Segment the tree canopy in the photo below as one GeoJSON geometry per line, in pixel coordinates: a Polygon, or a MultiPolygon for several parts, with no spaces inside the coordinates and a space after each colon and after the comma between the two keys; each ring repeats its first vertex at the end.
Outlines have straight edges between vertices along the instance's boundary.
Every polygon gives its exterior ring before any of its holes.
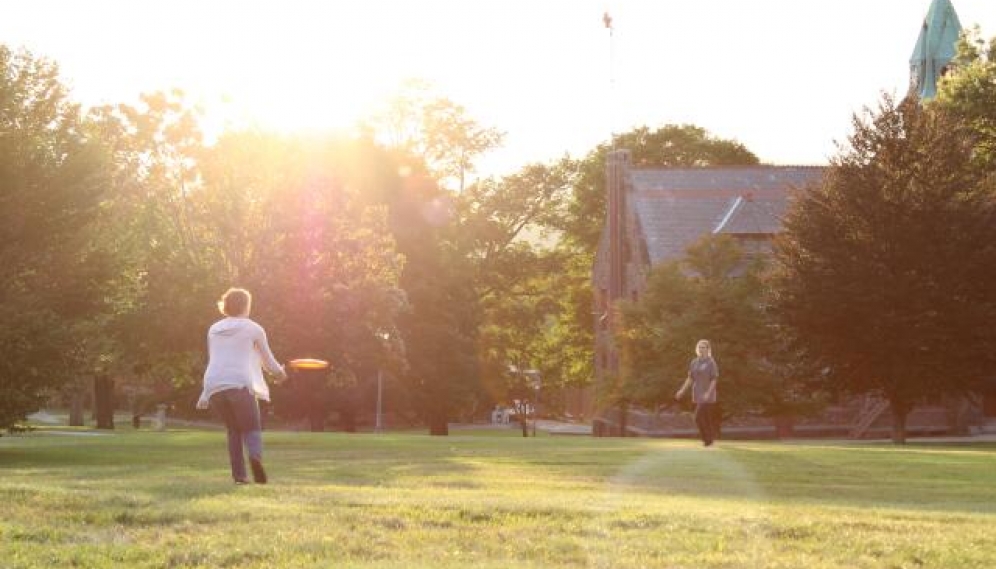
{"type": "Polygon", "coordinates": [[[877,108],[855,117],[849,144],[833,159],[822,185],[801,191],[785,217],[783,234],[777,239],[774,311],[807,355],[827,371],[822,377],[829,388],[848,393],[879,393],[890,401],[896,422],[896,441],[904,440],[905,416],[922,397],[960,394],[993,370],[996,340],[991,323],[996,316],[996,290],[991,285],[991,272],[996,260],[996,201],[991,184],[973,163],[973,137],[963,124],[947,113],[925,110],[911,98],[898,103],[885,96],[877,108]]]}
{"type": "Polygon", "coordinates": [[[987,44],[978,36],[980,31],[976,28],[965,33],[959,42],[957,56],[953,62],[952,70],[941,80],[936,99],[930,104],[960,117],[968,124],[975,139],[975,163],[991,171],[996,169],[996,88],[996,37],[987,44]]]}
{"type": "Polygon", "coordinates": [[[455,417],[470,414],[483,403],[507,402],[522,384],[522,370],[536,370],[545,388],[586,384],[592,375],[589,267],[604,217],[604,156],[612,147],[630,148],[637,166],[695,166],[757,163],[757,158],[736,141],[718,139],[692,125],[638,128],[592,150],[586,157],[531,164],[500,178],[472,179],[481,156],[501,143],[501,132],[475,121],[462,106],[415,83],[357,132],[334,135],[287,135],[255,130],[225,131],[209,143],[202,134],[202,116],[178,90],[141,95],[136,103],[108,105],[81,112],[59,82],[55,64],[4,48],[0,53],[0,188],[3,243],[0,247],[0,310],[8,326],[0,335],[0,346],[11,355],[0,367],[0,425],[9,425],[64,383],[66,393],[82,396],[91,380],[113,378],[135,400],[141,392],[188,407],[205,362],[203,331],[216,316],[213,303],[228,286],[246,286],[256,296],[254,315],[266,326],[279,357],[320,356],[334,361],[338,376],[328,378],[327,387],[350,385],[366,392],[380,369],[388,372],[390,406],[400,413],[414,412],[439,435],[455,417]]]}
{"type": "Polygon", "coordinates": [[[69,100],[66,88],[59,80],[56,64],[23,51],[16,52],[0,45],[0,322],[0,353],[4,353],[0,366],[0,427],[8,426],[37,408],[45,389],[63,384],[87,355],[76,349],[78,334],[86,333],[87,324],[106,310],[102,286],[112,278],[111,252],[98,248],[95,223],[98,217],[107,181],[107,156],[91,137],[76,105],[69,100]]]}
{"type": "Polygon", "coordinates": [[[763,414],[769,416],[789,415],[813,399],[811,394],[800,391],[796,385],[799,378],[777,373],[773,365],[782,347],[765,310],[765,258],[747,256],[742,246],[733,237],[707,235],[690,246],[684,259],[654,267],[649,276],[645,292],[637,302],[624,302],[621,313],[623,317],[618,341],[622,360],[621,381],[613,394],[615,398],[653,407],[671,399],[684,380],[698,339],[707,339],[712,343],[721,371],[720,393],[725,415],[763,414]]]}

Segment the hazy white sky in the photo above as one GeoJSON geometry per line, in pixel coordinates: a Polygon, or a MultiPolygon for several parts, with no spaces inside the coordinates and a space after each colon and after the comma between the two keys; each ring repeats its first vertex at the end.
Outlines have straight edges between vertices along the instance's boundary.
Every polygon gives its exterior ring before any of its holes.
{"type": "MultiPolygon", "coordinates": [[[[475,119],[508,132],[504,148],[489,158],[485,166],[494,173],[569,153],[579,156],[614,132],[645,124],[694,123],[719,136],[740,140],[765,162],[780,164],[821,164],[836,151],[833,142],[847,137],[851,113],[876,102],[881,92],[904,93],[908,80],[908,61],[930,0],[318,0],[0,0],[0,42],[57,60],[77,99],[86,104],[134,101],[140,92],[180,87],[208,109],[215,121],[250,121],[280,129],[342,127],[369,111],[405,78],[418,77],[434,83],[440,93],[466,106],[475,119]],[[606,10],[614,17],[614,40],[601,22],[606,10]]],[[[985,37],[996,34],[996,0],[952,0],[963,26],[980,25],[985,37]]]]}

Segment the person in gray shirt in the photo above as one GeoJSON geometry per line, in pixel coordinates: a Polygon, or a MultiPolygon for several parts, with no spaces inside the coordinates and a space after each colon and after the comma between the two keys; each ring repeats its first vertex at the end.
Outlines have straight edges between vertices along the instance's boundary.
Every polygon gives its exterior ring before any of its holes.
{"type": "Polygon", "coordinates": [[[675,400],[680,400],[691,387],[692,393],[692,399],[696,406],[695,411],[695,421],[704,445],[711,446],[714,442],[717,431],[717,427],[714,415],[714,409],[717,399],[718,367],[711,354],[711,346],[708,340],[698,340],[696,347],[697,357],[690,362],[688,374],[684,383],[675,396],[675,400]]]}

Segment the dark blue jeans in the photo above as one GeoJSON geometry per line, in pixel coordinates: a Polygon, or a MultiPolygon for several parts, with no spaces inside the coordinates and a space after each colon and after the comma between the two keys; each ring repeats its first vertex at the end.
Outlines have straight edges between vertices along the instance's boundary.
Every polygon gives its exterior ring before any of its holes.
{"type": "Polygon", "coordinates": [[[715,403],[697,403],[695,411],[694,418],[700,434],[701,440],[707,445],[711,445],[715,439],[716,433],[715,403]]]}
{"type": "Polygon", "coordinates": [[[243,452],[244,444],[251,459],[262,460],[262,443],[259,407],[255,397],[247,388],[231,389],[212,394],[209,405],[224,422],[227,430],[228,449],[233,480],[247,480],[247,475],[243,452]]]}

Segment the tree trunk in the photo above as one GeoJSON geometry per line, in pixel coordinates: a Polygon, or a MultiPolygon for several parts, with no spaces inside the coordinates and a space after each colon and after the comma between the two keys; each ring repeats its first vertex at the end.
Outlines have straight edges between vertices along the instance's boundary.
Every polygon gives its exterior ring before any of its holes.
{"type": "Polygon", "coordinates": [[[519,416],[519,420],[522,432],[522,437],[528,437],[528,423],[525,415],[520,413],[519,416]]]}
{"type": "Polygon", "coordinates": [[[94,383],[94,402],[96,425],[97,429],[114,429],[114,381],[105,375],[95,376],[94,383]]]}
{"type": "MultiPolygon", "coordinates": [[[[340,412],[340,418],[341,428],[344,432],[351,433],[357,432],[357,426],[356,413],[354,409],[349,409],[343,412],[340,412]]],[[[324,427],[317,429],[320,430],[324,430],[324,427]]],[[[314,432],[314,423],[312,429],[314,432]]],[[[322,421],[324,424],[324,417],[322,421]]]]}
{"type": "MultiPolygon", "coordinates": [[[[310,407],[307,413],[310,432],[323,432],[325,427],[326,417],[325,411],[320,404],[315,404],[310,407]]],[[[348,413],[340,412],[340,428],[347,432],[353,432],[348,429],[351,421],[347,418],[348,413]]]]}
{"type": "Polygon", "coordinates": [[[906,443],[906,423],[908,415],[910,411],[910,406],[899,402],[890,401],[890,406],[892,410],[893,419],[892,438],[894,444],[903,445],[906,443]]]}
{"type": "Polygon", "coordinates": [[[441,413],[435,413],[430,418],[430,436],[448,436],[448,420],[445,414],[441,413]]]}
{"type": "Polygon", "coordinates": [[[628,407],[628,403],[624,401],[620,403],[619,412],[620,412],[619,431],[619,437],[627,437],[628,407]]]}
{"type": "MultiPolygon", "coordinates": [[[[789,415],[779,415],[774,418],[774,422],[776,431],[776,436],[780,439],[791,438],[793,434],[794,421],[794,417],[789,415]]],[[[719,413],[717,413],[716,421],[717,431],[719,430],[720,418],[719,413]]]]}
{"type": "Polygon", "coordinates": [[[960,396],[945,397],[944,402],[947,413],[947,417],[949,430],[948,434],[962,436],[969,434],[968,414],[970,405],[967,397],[959,395],[960,396]]]}
{"type": "Polygon", "coordinates": [[[75,389],[70,396],[69,422],[69,426],[84,426],[84,401],[85,395],[81,389],[75,389]]]}

